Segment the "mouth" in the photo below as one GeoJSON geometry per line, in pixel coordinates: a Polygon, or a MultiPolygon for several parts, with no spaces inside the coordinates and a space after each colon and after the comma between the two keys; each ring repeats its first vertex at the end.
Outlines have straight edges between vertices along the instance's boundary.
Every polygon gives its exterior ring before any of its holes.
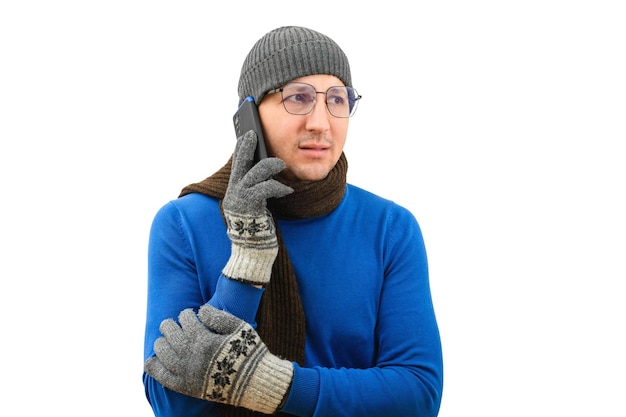
{"type": "Polygon", "coordinates": [[[326,155],[329,152],[330,146],[318,143],[311,143],[309,144],[300,144],[299,149],[308,157],[318,159],[326,155]]]}
{"type": "Polygon", "coordinates": [[[318,144],[302,144],[298,146],[300,149],[309,150],[326,150],[330,147],[328,145],[318,144]]]}

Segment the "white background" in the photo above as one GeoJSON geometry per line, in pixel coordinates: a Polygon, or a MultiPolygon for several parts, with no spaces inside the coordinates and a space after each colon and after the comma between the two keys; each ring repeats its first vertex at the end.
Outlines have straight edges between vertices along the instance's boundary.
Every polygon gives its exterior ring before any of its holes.
{"type": "Polygon", "coordinates": [[[354,84],[364,97],[351,124],[347,148],[350,181],[412,209],[422,226],[430,259],[432,289],[444,345],[446,382],[440,416],[625,416],[624,304],[625,258],[626,16],[618,1],[387,1],[374,4],[336,1],[286,2],[126,1],[5,1],[0,7],[0,238],[1,378],[4,382],[0,414],[16,416],[46,415],[151,416],[141,381],[146,279],[147,236],[153,215],[185,185],[205,178],[226,162],[235,142],[231,121],[237,102],[237,82],[243,57],[258,38],[278,25],[306,25],[333,37],[350,57],[354,84]]]}

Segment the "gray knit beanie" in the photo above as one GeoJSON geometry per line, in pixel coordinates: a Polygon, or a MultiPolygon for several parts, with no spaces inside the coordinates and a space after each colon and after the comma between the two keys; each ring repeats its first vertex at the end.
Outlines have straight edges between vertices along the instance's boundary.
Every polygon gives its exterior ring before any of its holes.
{"type": "Polygon", "coordinates": [[[347,86],[351,86],[351,76],[349,64],[347,57],[338,45],[330,38],[316,31],[307,28],[294,26],[285,26],[271,31],[258,40],[247,56],[242,67],[238,88],[240,104],[247,96],[253,96],[258,105],[267,92],[297,78],[317,74],[328,74],[336,76],[347,86]]]}

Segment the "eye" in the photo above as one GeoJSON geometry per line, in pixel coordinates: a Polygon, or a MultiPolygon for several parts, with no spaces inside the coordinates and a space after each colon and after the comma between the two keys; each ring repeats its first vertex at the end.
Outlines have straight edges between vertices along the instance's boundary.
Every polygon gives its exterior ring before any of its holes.
{"type": "Polygon", "coordinates": [[[328,104],[335,105],[341,105],[345,104],[346,100],[345,97],[336,95],[332,95],[334,96],[328,96],[327,100],[328,104]]]}
{"type": "Polygon", "coordinates": [[[331,88],[327,93],[327,104],[335,106],[342,106],[346,105],[348,101],[348,97],[346,89],[336,88],[331,88]]]}
{"type": "Polygon", "coordinates": [[[309,103],[313,100],[311,94],[300,92],[302,93],[296,93],[288,95],[284,97],[284,101],[290,102],[293,103],[304,104],[309,103]]]}

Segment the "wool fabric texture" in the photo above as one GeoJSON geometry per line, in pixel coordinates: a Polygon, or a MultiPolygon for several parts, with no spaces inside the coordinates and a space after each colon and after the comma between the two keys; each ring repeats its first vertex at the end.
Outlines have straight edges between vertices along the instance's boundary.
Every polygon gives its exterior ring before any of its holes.
{"type": "Polygon", "coordinates": [[[296,26],[284,26],[269,32],[256,42],[244,61],[241,71],[238,88],[239,98],[239,104],[248,96],[253,96],[258,105],[268,91],[282,86],[288,82],[301,77],[318,74],[327,74],[336,76],[347,86],[351,86],[351,74],[348,59],[342,49],[330,38],[323,34],[308,28],[296,26]]]}
{"type": "MultiPolygon", "coordinates": [[[[258,334],[272,353],[277,356],[304,365],[305,331],[305,319],[295,274],[279,229],[277,224],[276,229],[279,249],[277,257],[272,267],[271,279],[265,290],[256,318],[258,334]]],[[[348,164],[344,152],[337,163],[324,180],[305,184],[280,180],[294,189],[293,193],[279,199],[272,198],[267,201],[267,206],[275,219],[302,219],[321,216],[334,210],[342,200],[346,189],[348,164]]],[[[229,182],[232,160],[232,156],[225,165],[205,180],[185,186],[178,197],[191,193],[199,193],[223,200],[229,182]]],[[[263,414],[222,404],[221,416],[262,416],[263,414]]]]}

